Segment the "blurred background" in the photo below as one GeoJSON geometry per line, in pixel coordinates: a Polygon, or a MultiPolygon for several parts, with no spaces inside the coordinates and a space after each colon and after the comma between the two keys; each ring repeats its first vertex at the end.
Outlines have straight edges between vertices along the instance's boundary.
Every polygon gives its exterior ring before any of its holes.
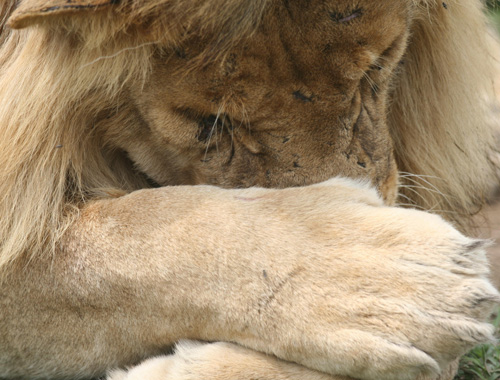
{"type": "MultiPolygon", "coordinates": [[[[495,95],[490,104],[491,114],[491,123],[496,127],[496,151],[492,152],[492,160],[497,166],[498,186],[489,197],[487,207],[477,216],[478,236],[484,238],[491,239],[496,242],[488,251],[491,267],[491,279],[495,286],[500,290],[500,37],[500,0],[484,0],[487,6],[487,14],[491,26],[489,32],[491,45],[490,49],[495,69],[494,77],[492,79],[495,95]]],[[[458,373],[454,380],[500,380],[500,309],[493,318],[493,323],[496,327],[499,340],[496,344],[487,344],[477,347],[461,359],[458,373]]]]}
{"type": "Polygon", "coordinates": [[[487,0],[488,14],[491,19],[493,23],[497,25],[497,28],[500,24],[500,9],[499,11],[500,5],[500,0],[487,0]]]}
{"type": "MultiPolygon", "coordinates": [[[[492,79],[496,95],[491,101],[491,121],[496,129],[496,151],[492,152],[491,160],[497,164],[498,185],[488,200],[488,204],[476,220],[479,227],[478,233],[479,237],[491,239],[496,243],[489,249],[488,253],[491,265],[491,279],[495,286],[500,290],[500,37],[500,0],[484,0],[487,5],[487,15],[490,21],[491,51],[495,68],[495,73],[492,79]]],[[[500,380],[500,309],[493,318],[493,323],[496,327],[499,340],[496,344],[488,344],[477,347],[461,359],[459,371],[454,380],[500,380]]]]}
{"type": "MultiPolygon", "coordinates": [[[[487,13],[491,26],[490,33],[492,37],[492,53],[496,70],[496,75],[493,79],[496,94],[496,98],[492,100],[491,108],[492,112],[492,121],[496,127],[496,141],[497,151],[493,153],[492,160],[497,163],[499,183],[500,184],[500,37],[500,0],[486,0],[487,6],[487,13]]],[[[478,223],[481,228],[479,237],[495,239],[496,243],[490,250],[489,254],[492,266],[492,279],[495,285],[500,289],[500,185],[489,200],[489,205],[484,211],[484,217],[479,219],[478,223]]],[[[500,376],[496,379],[500,379],[500,376]]]]}

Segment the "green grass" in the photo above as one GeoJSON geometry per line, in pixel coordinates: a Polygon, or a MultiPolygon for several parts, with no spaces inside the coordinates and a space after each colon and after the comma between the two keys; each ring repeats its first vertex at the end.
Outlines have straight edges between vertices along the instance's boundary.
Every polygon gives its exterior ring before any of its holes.
{"type": "MultiPolygon", "coordinates": [[[[500,379],[500,343],[495,344],[482,345],[475,348],[468,354],[461,359],[458,373],[454,380],[496,380],[500,379]]],[[[496,328],[497,335],[500,339],[500,309],[499,309],[493,323],[496,328]]]]}
{"type": "Polygon", "coordinates": [[[487,0],[487,6],[486,13],[489,19],[492,26],[499,32],[500,32],[500,0],[487,0]]]}
{"type": "Polygon", "coordinates": [[[500,11],[498,10],[495,10],[488,12],[488,17],[490,20],[491,24],[495,27],[497,31],[500,31],[500,11]]]}

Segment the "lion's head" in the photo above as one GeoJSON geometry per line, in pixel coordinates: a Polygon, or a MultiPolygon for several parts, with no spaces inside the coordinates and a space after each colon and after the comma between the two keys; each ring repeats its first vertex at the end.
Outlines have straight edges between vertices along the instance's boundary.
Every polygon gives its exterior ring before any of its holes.
{"type": "Polygon", "coordinates": [[[399,1],[388,6],[378,3],[362,3],[313,1],[308,4],[306,13],[302,2],[279,2],[266,6],[258,28],[214,57],[204,56],[207,46],[220,35],[189,33],[176,43],[162,43],[152,55],[150,73],[145,80],[131,83],[122,100],[125,104],[116,112],[127,113],[127,133],[122,125],[112,121],[102,127],[106,140],[125,152],[143,173],[160,185],[208,183],[228,187],[247,187],[251,186],[284,187],[315,183],[338,175],[371,179],[390,203],[395,200],[397,171],[386,119],[388,90],[406,46],[411,18],[409,8],[399,1]]]}
{"type": "Polygon", "coordinates": [[[432,1],[428,0],[308,0],[41,0],[6,1],[0,7],[0,20],[8,21],[0,35],[0,171],[2,264],[27,250],[38,251],[49,242],[55,242],[71,210],[97,196],[151,186],[207,183],[227,187],[285,187],[314,183],[339,175],[371,180],[389,204],[396,202],[399,180],[403,183],[399,202],[436,210],[458,223],[477,209],[492,177],[492,166],[487,158],[491,134],[487,126],[483,104],[488,90],[487,55],[479,0],[432,1]]]}

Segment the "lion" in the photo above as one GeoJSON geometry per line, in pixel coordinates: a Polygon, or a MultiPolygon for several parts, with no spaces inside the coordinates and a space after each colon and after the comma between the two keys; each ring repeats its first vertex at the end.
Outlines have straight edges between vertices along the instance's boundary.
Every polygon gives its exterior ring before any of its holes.
{"type": "Polygon", "coordinates": [[[3,0],[0,9],[0,378],[79,379],[106,376],[112,379],[308,379],[452,379],[457,359],[474,345],[494,339],[487,319],[500,297],[489,281],[484,241],[465,236],[471,216],[478,212],[494,181],[494,166],[489,158],[493,140],[484,101],[491,92],[489,60],[481,0],[309,0],[3,0]]]}

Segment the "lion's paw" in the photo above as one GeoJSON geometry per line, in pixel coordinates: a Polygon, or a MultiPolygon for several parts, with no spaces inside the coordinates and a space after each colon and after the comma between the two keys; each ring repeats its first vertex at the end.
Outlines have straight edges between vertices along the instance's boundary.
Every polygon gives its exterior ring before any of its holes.
{"type": "Polygon", "coordinates": [[[422,375],[432,378],[440,373],[440,366],[431,356],[408,343],[398,342],[367,332],[359,330],[350,330],[346,329],[325,335],[325,346],[330,347],[326,353],[317,352],[317,347],[310,347],[310,353],[316,351],[317,356],[314,361],[302,363],[310,367],[324,369],[331,373],[346,375],[361,379],[410,380],[422,375]]]}
{"type": "Polygon", "coordinates": [[[499,293],[488,281],[489,270],[485,252],[486,242],[465,237],[440,217],[419,211],[380,206],[363,198],[363,189],[356,187],[352,191],[360,191],[359,204],[349,206],[348,210],[342,209],[344,203],[335,199],[339,192],[328,198],[321,193],[328,195],[328,187],[320,184],[309,194],[320,199],[327,199],[321,213],[315,214],[322,222],[298,219],[298,225],[311,226],[311,235],[315,240],[302,248],[302,254],[284,271],[273,273],[267,270],[265,279],[270,289],[265,302],[258,301],[258,317],[269,326],[264,333],[271,345],[254,345],[254,341],[241,342],[249,346],[327,373],[346,375],[361,379],[414,379],[420,376],[436,377],[459,357],[476,345],[493,340],[493,327],[486,321],[500,301],[499,293]]]}

